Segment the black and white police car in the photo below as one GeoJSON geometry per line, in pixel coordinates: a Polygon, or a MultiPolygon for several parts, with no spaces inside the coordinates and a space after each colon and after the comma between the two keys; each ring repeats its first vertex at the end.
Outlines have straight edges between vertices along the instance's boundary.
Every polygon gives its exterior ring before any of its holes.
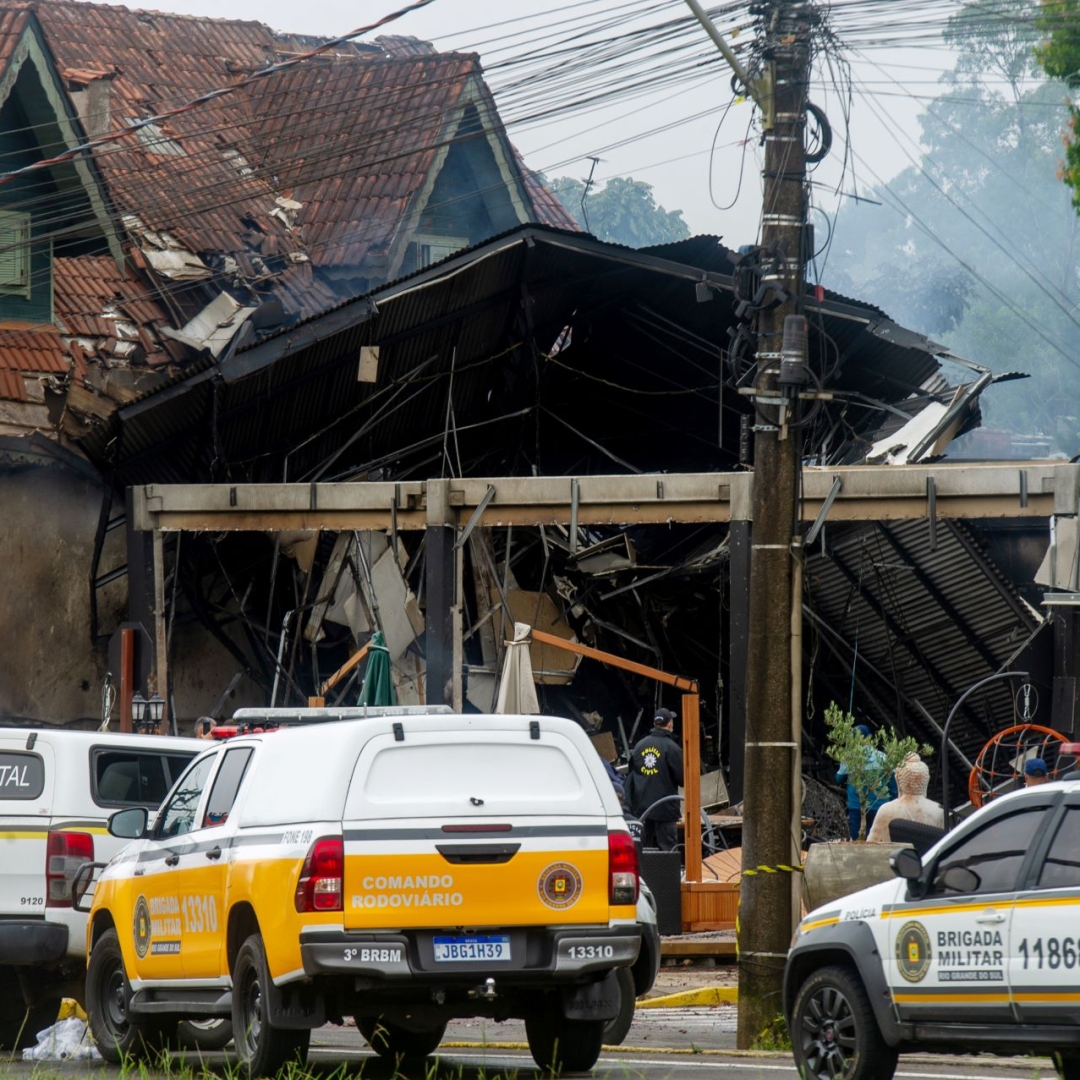
{"type": "Polygon", "coordinates": [[[864,889],[809,913],[799,925],[785,968],[784,1009],[801,1075],[818,1080],[891,1080],[900,1053],[911,1051],[1030,1053],[1051,1056],[1064,1080],[1080,1080],[1080,782],[1058,782],[1018,791],[988,803],[921,856],[907,848],[892,856],[897,879],[864,889]]]}

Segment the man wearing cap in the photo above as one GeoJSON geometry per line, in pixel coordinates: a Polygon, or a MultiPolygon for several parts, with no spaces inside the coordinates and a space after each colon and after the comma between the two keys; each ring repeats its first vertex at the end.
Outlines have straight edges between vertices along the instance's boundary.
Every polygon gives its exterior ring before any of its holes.
{"type": "Polygon", "coordinates": [[[1043,758],[1034,757],[1027,760],[1024,767],[1024,787],[1037,786],[1048,782],[1050,778],[1048,772],[1047,766],[1043,758]]]}
{"type": "Polygon", "coordinates": [[[643,847],[673,850],[677,843],[677,823],[682,814],[680,801],[674,797],[683,783],[683,761],[681,748],[673,733],[675,713],[661,707],[655,714],[653,730],[635,745],[631,752],[628,774],[625,786],[626,799],[631,812],[643,821],[643,847]]]}

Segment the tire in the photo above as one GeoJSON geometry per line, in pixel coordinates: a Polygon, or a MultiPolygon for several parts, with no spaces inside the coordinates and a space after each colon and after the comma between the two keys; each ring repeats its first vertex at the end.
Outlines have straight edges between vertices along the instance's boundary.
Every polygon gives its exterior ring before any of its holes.
{"type": "Polygon", "coordinates": [[[438,1048],[445,1034],[446,1022],[432,1028],[414,1030],[379,1018],[356,1018],[357,1028],[374,1051],[381,1057],[393,1060],[400,1058],[421,1059],[431,1054],[438,1048]]]}
{"type": "Polygon", "coordinates": [[[599,1020],[570,1020],[563,1017],[558,1001],[548,998],[526,1017],[525,1023],[528,1046],[539,1069],[552,1076],[590,1071],[598,1059],[603,1045],[606,1022],[599,1020]]]}
{"type": "Polygon", "coordinates": [[[176,1019],[138,1020],[130,1016],[128,1010],[131,992],[116,931],[111,928],[94,944],[87,969],[86,1002],[90,1029],[102,1058],[113,1064],[119,1064],[126,1058],[144,1061],[157,1059],[168,1048],[169,1036],[175,1031],[176,1019]]]}
{"type": "Polygon", "coordinates": [[[605,1045],[619,1045],[624,1041],[632,1026],[636,1009],[636,990],[633,975],[629,967],[624,967],[616,970],[616,979],[619,992],[619,1011],[616,1017],[605,1023],[603,1041],[605,1045]]]}
{"type": "Polygon", "coordinates": [[[231,1021],[222,1017],[200,1021],[184,1019],[179,1022],[176,1038],[178,1049],[201,1053],[221,1051],[226,1048],[233,1038],[233,1030],[231,1021]]]}
{"type": "Polygon", "coordinates": [[[0,1051],[12,1052],[33,1046],[37,1041],[37,1032],[55,1023],[61,1004],[61,996],[49,997],[28,1009],[17,973],[13,966],[0,967],[0,1051]]]}
{"type": "Polygon", "coordinates": [[[796,1066],[807,1080],[892,1080],[897,1064],[898,1052],[886,1044],[877,1025],[867,994],[856,974],[847,967],[829,966],[814,972],[801,985],[794,1000],[791,1035],[796,1066]]]}
{"type": "Polygon", "coordinates": [[[249,1077],[270,1077],[288,1062],[305,1063],[311,1034],[309,1029],[290,1030],[273,1027],[265,1017],[266,1009],[265,997],[270,981],[263,943],[259,934],[252,934],[242,945],[237,956],[233,973],[232,1022],[234,1043],[238,1062],[249,1077]]]}

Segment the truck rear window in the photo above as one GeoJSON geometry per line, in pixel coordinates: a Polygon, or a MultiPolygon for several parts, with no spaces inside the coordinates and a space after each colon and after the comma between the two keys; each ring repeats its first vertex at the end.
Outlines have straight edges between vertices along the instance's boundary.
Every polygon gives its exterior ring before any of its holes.
{"type": "Polygon", "coordinates": [[[364,784],[364,797],[369,803],[425,805],[472,798],[544,803],[579,800],[582,793],[581,781],[572,763],[561,749],[552,746],[457,742],[448,744],[387,747],[379,752],[372,762],[364,784]]]}
{"type": "Polygon", "coordinates": [[[35,800],[43,793],[45,776],[43,759],[38,754],[19,752],[0,752],[0,800],[35,800]]]}

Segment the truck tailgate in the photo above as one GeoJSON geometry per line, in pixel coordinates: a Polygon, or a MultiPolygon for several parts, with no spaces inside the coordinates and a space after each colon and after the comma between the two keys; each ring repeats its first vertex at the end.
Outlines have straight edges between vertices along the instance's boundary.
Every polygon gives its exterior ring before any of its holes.
{"type": "Polygon", "coordinates": [[[601,796],[577,749],[559,734],[547,733],[538,741],[526,732],[509,743],[505,734],[425,732],[401,742],[389,736],[372,740],[361,754],[346,803],[344,827],[345,854],[344,913],[346,928],[460,927],[607,924],[609,915],[608,824],[601,796]]]}

